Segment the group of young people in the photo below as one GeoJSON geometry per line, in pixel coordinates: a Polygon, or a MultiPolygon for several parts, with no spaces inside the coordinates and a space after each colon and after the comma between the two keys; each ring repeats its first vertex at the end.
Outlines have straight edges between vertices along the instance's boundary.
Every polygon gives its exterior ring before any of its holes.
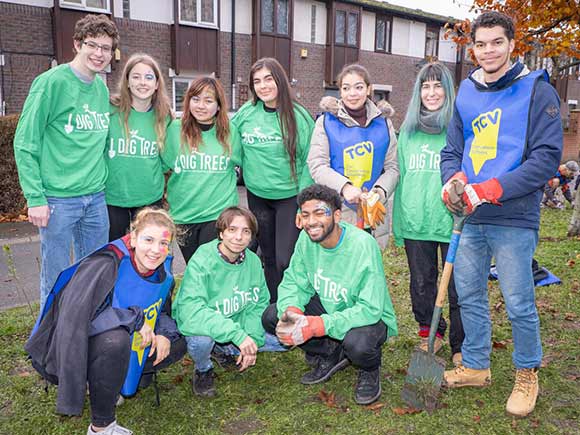
{"type": "MultiPolygon", "coordinates": [[[[216,78],[202,77],[193,81],[185,94],[182,119],[173,119],[158,63],[145,53],[131,56],[124,67],[117,94],[111,97],[98,74],[107,66],[118,43],[118,30],[107,17],[91,15],[79,20],[74,32],[75,60],[40,75],[33,83],[18,126],[14,144],[21,185],[29,206],[29,220],[40,228],[42,257],[40,317],[26,346],[35,368],[50,382],[58,383],[57,412],[69,415],[80,415],[88,385],[92,418],[87,434],[131,434],[114,420],[118,395],[129,396],[150,383],[153,372],[180,359],[187,350],[194,361],[193,392],[207,398],[216,395],[212,358],[224,365],[237,364],[241,372],[256,364],[258,351],[283,351],[299,345],[311,369],[300,381],[307,385],[325,381],[350,363],[359,369],[354,401],[369,405],[380,397],[381,345],[398,331],[395,314],[387,287],[380,248],[386,245],[390,225],[372,208],[394,196],[392,227],[396,244],[404,246],[410,270],[410,293],[422,347],[425,351],[436,295],[439,259],[445,259],[452,228],[452,214],[468,215],[450,288],[450,342],[454,369],[444,373],[448,387],[488,385],[491,327],[487,302],[487,272],[493,255],[514,333],[516,384],[506,407],[513,415],[529,415],[536,403],[541,349],[531,267],[538,231],[541,188],[558,168],[562,142],[558,97],[542,72],[532,72],[510,59],[514,44],[514,24],[504,14],[483,13],[473,24],[474,53],[480,65],[461,85],[456,100],[451,72],[440,62],[429,63],[420,69],[398,139],[390,118],[394,112],[387,102],[372,102],[372,80],[363,65],[346,65],[337,78],[340,98],[326,97],[320,102],[323,113],[316,121],[292,96],[288,78],[277,60],[264,57],[252,66],[249,80],[252,97],[230,120],[223,87],[216,78]],[[174,295],[170,245],[175,240],[188,264],[179,289],[174,295]],[[242,167],[250,210],[238,206],[235,165],[242,167]],[[258,240],[261,258],[249,248],[253,238],[258,240]],[[69,265],[71,243],[77,263],[69,265]],[[165,189],[169,211],[162,209],[165,189]]],[[[435,352],[443,346],[447,325],[442,318],[437,330],[435,352]]]]}

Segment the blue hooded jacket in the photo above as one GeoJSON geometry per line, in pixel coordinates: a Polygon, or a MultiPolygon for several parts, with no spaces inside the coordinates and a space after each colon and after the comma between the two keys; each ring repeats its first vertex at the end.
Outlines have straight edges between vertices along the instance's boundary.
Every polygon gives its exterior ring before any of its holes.
{"type": "MultiPolygon", "coordinates": [[[[502,205],[498,206],[485,203],[479,206],[466,221],[471,224],[487,224],[539,229],[540,215],[540,204],[544,185],[557,170],[561,157],[563,140],[559,98],[554,88],[547,82],[538,79],[534,87],[529,114],[527,139],[522,164],[513,170],[496,177],[503,188],[503,194],[499,200],[502,205]]],[[[454,113],[447,130],[447,145],[441,150],[441,176],[444,184],[454,175],[461,170],[462,159],[465,145],[462,120],[455,104],[454,113]]],[[[478,68],[472,71],[466,80],[471,80],[478,90],[485,91],[504,89],[512,85],[516,79],[530,73],[524,65],[518,62],[496,82],[484,84],[476,80],[478,68]]]]}

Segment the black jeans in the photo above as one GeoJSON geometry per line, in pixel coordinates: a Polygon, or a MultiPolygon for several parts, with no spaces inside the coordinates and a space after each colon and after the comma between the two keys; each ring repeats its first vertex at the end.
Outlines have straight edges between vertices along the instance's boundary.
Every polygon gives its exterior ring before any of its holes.
{"type": "Polygon", "coordinates": [[[215,225],[217,221],[213,220],[212,221],[190,224],[180,224],[179,226],[180,234],[177,239],[179,247],[187,264],[188,262],[200,245],[207,243],[213,240],[217,237],[217,231],[215,225]]]}
{"type": "MultiPolygon", "coordinates": [[[[342,341],[331,338],[327,336],[313,338],[299,346],[308,355],[326,358],[336,352],[343,351],[353,365],[369,372],[381,366],[381,347],[387,339],[387,327],[384,322],[380,321],[375,324],[351,329],[345,336],[342,341]]],[[[278,320],[276,304],[272,304],[263,312],[262,321],[264,329],[271,334],[275,334],[275,330],[278,320]]],[[[319,316],[327,313],[316,294],[311,299],[304,309],[306,315],[319,316]]]]}
{"type": "Polygon", "coordinates": [[[297,208],[296,196],[284,199],[272,200],[261,198],[248,191],[247,196],[249,207],[256,217],[258,222],[258,231],[257,238],[263,257],[266,280],[270,294],[270,303],[277,302],[277,290],[285,271],[289,264],[299,232],[295,224],[297,208]]]}
{"type": "MultiPolygon", "coordinates": [[[[130,336],[125,328],[121,327],[104,332],[89,339],[88,354],[88,378],[91,413],[91,421],[93,426],[104,427],[115,421],[115,409],[117,397],[123,385],[130,359],[130,336]]],[[[148,358],[144,368],[144,373],[160,370],[180,360],[186,352],[185,338],[181,337],[171,344],[170,354],[161,362],[153,368],[153,362],[155,358],[155,354],[148,358]]]]}
{"type": "MultiPolygon", "coordinates": [[[[431,241],[424,241],[405,239],[404,241],[410,273],[410,292],[413,312],[415,319],[422,328],[430,328],[438,288],[437,284],[438,274],[438,251],[441,250],[441,263],[444,264],[449,244],[431,241]]],[[[453,274],[449,281],[448,291],[450,326],[449,338],[452,354],[461,352],[461,346],[464,338],[464,334],[453,274]]],[[[445,319],[441,317],[437,331],[442,337],[446,333],[447,326],[445,319]]]]}
{"type": "Polygon", "coordinates": [[[161,198],[159,200],[149,205],[129,208],[107,205],[110,226],[109,231],[109,241],[113,241],[126,235],[129,231],[131,221],[134,219],[139,210],[145,207],[163,208],[163,203],[161,198]]]}

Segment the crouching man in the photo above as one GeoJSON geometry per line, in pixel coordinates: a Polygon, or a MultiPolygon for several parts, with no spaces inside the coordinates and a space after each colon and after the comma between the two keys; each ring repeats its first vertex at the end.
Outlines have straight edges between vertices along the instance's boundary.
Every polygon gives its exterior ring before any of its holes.
{"type": "Polygon", "coordinates": [[[297,195],[304,230],[300,235],[288,268],[278,289],[278,301],[267,308],[262,317],[263,327],[270,333],[276,333],[281,342],[289,346],[299,346],[306,354],[306,359],[313,368],[301,378],[301,383],[307,385],[325,382],[335,373],[351,363],[360,370],[355,390],[355,401],[362,405],[369,404],[377,400],[381,393],[380,377],[381,347],[388,337],[397,334],[396,318],[387,287],[380,250],[374,238],[369,234],[347,223],[341,222],[341,199],[336,191],[315,183],[297,195]]]}

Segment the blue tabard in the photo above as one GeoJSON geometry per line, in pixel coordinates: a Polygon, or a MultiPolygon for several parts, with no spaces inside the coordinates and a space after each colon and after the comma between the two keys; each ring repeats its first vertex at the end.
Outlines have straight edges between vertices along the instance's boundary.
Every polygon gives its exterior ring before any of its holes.
{"type": "Polygon", "coordinates": [[[530,108],[534,86],[537,80],[549,80],[546,70],[539,70],[531,73],[513,82],[509,87],[498,90],[479,90],[470,78],[462,81],[456,101],[457,108],[463,124],[463,132],[465,143],[462,164],[462,169],[470,183],[479,183],[512,171],[521,165],[527,144],[528,124],[530,108]]]}
{"type": "MultiPolygon", "coordinates": [[[[383,171],[384,163],[390,142],[390,137],[387,122],[383,117],[379,116],[373,119],[367,127],[354,126],[350,127],[343,124],[336,116],[327,112],[324,116],[324,127],[329,143],[330,165],[332,169],[348,178],[354,186],[370,190],[383,171]]],[[[352,209],[354,206],[345,202],[352,209]]]]}
{"type": "MultiPolygon", "coordinates": [[[[131,306],[140,306],[144,311],[144,320],[153,330],[159,314],[173,284],[173,276],[171,272],[172,256],[168,255],[164,263],[165,279],[161,282],[151,282],[141,277],[132,265],[129,251],[121,239],[110,242],[124,254],[120,261],[117,272],[117,279],[114,286],[112,306],[125,309],[131,306]]],[[[141,335],[133,332],[131,339],[131,352],[128,370],[121,392],[125,396],[132,396],[137,390],[142,371],[149,352],[150,346],[142,350],[139,348],[141,344],[141,335]]],[[[61,272],[49,295],[41,313],[33,329],[31,336],[35,333],[42,320],[50,308],[57,294],[63,289],[73,276],[83,258],[77,262],[61,272]]],[[[97,250],[105,249],[106,245],[97,250]]]]}

